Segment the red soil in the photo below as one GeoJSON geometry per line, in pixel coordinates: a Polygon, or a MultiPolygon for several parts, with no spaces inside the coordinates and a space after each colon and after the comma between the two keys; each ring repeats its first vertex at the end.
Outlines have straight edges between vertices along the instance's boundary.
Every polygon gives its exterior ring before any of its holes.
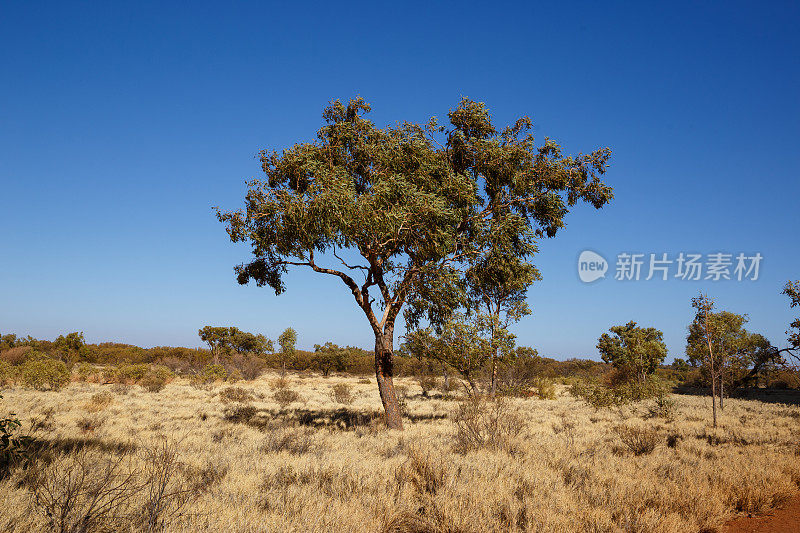
{"type": "Polygon", "coordinates": [[[800,495],[793,497],[784,507],[772,511],[767,515],[758,517],[742,516],[728,523],[722,529],[720,533],[800,533],[800,495]]]}

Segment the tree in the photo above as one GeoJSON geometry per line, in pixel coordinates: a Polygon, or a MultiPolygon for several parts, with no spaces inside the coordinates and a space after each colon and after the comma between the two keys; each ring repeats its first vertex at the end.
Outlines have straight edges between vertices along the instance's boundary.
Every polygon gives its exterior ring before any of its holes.
{"type": "Polygon", "coordinates": [[[538,148],[530,132],[532,125],[527,117],[498,132],[483,104],[466,99],[448,114],[449,127],[439,126],[435,118],[424,124],[402,123],[380,129],[364,117],[371,107],[359,97],[346,104],[335,100],[322,112],[326,124],[319,130],[315,141],[297,144],[281,152],[262,151],[260,160],[267,179],[250,181],[243,210],[216,213],[233,242],[250,242],[253,258],[235,268],[239,282],[270,286],[278,295],[284,291],[283,275],[289,267],[301,267],[342,281],[364,314],[375,337],[375,372],[388,427],[402,429],[402,419],[393,384],[394,325],[402,308],[408,303],[406,318],[414,327],[423,318],[441,325],[467,299],[464,273],[470,261],[486,253],[492,239],[521,241],[526,245],[506,247],[512,255],[531,248],[538,237],[556,235],[570,207],[583,200],[599,209],[612,198],[611,189],[600,180],[611,152],[607,148],[574,157],[563,155],[560,146],[548,139],[538,148]]]}
{"type": "Polygon", "coordinates": [[[85,345],[85,341],[83,332],[72,332],[65,335],[60,335],[54,342],[54,346],[61,354],[65,361],[69,363],[77,358],[77,356],[85,345]]]}
{"type": "MultiPolygon", "coordinates": [[[[780,351],[787,352],[800,362],[800,316],[791,322],[787,331],[789,347],[780,351]]],[[[788,281],[784,287],[782,293],[788,296],[790,300],[790,308],[792,308],[800,306],[800,280],[796,281],[788,281]]]]}
{"type": "Polygon", "coordinates": [[[697,297],[692,299],[692,305],[697,311],[688,333],[686,353],[691,364],[700,366],[708,375],[711,382],[712,394],[712,408],[714,424],[716,428],[716,409],[718,397],[720,409],[724,409],[725,380],[730,377],[732,369],[737,363],[747,365],[761,361],[760,366],[776,357],[777,353],[763,336],[750,334],[743,326],[748,320],[747,316],[725,311],[714,312],[715,305],[713,299],[702,293],[697,297]]]}
{"type": "Polygon", "coordinates": [[[615,326],[608,329],[614,336],[604,333],[600,336],[597,347],[601,354],[604,362],[609,363],[627,375],[633,377],[641,384],[645,382],[648,376],[652,375],[665,358],[667,354],[667,349],[663,339],[663,332],[651,327],[647,328],[638,327],[636,322],[631,321],[623,326],[615,326]]]}
{"type": "Polygon", "coordinates": [[[278,337],[278,342],[281,348],[282,375],[285,375],[286,369],[286,361],[294,357],[296,352],[296,344],[297,336],[296,332],[293,328],[289,327],[278,337]]]}
{"type": "Polygon", "coordinates": [[[407,335],[403,350],[415,357],[439,361],[456,370],[467,383],[467,392],[473,396],[478,394],[477,374],[491,361],[496,347],[500,357],[506,357],[514,348],[514,337],[507,330],[498,327],[491,316],[480,314],[467,315],[455,314],[441,327],[441,331],[437,336],[430,328],[414,330],[407,335]]]}
{"type": "Polygon", "coordinates": [[[327,342],[323,345],[315,345],[314,365],[322,372],[326,378],[333,369],[340,372],[345,371],[347,367],[348,349],[340,347],[333,343],[327,342]]]}
{"type": "Polygon", "coordinates": [[[197,332],[201,340],[209,345],[209,348],[212,354],[214,364],[218,364],[220,354],[228,345],[228,340],[230,333],[230,328],[224,327],[205,326],[197,332]]]}

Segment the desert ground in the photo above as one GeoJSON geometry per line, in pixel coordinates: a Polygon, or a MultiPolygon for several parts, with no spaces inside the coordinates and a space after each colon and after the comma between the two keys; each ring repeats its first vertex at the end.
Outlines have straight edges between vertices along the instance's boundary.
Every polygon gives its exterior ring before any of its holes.
{"type": "Polygon", "coordinates": [[[266,531],[404,531],[669,532],[716,531],[737,515],[765,513],[795,497],[800,484],[800,408],[787,404],[727,398],[718,429],[712,429],[709,397],[672,394],[674,411],[664,414],[648,401],[610,409],[595,409],[558,386],[555,399],[517,398],[493,402],[462,403],[458,393],[422,395],[418,383],[410,379],[396,380],[405,397],[405,431],[388,431],[380,426],[380,401],[373,378],[288,374],[283,380],[273,371],[254,381],[199,387],[178,378],[156,393],[134,386],[74,382],[56,393],[14,388],[4,389],[0,415],[14,411],[42,450],[28,468],[16,468],[0,485],[0,531],[77,531],[259,532],[266,531]]]}

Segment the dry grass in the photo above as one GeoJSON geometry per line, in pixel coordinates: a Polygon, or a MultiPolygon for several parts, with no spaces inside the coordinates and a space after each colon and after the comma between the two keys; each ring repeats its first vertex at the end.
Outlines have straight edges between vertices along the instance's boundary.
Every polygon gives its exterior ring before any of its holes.
{"type": "MultiPolygon", "coordinates": [[[[131,486],[143,487],[111,510],[104,531],[164,530],[168,532],[353,531],[440,532],[526,531],[661,532],[713,531],[737,512],[764,512],[794,494],[800,485],[800,408],[751,400],[728,399],[717,430],[711,429],[708,398],[676,395],[671,418],[653,417],[652,401],[599,411],[557,389],[556,400],[508,399],[500,414],[491,407],[476,414],[457,402],[422,396],[419,383],[405,379],[406,432],[385,432],[375,420],[381,406],[374,383],[353,378],[287,375],[284,381],[270,373],[244,385],[246,390],[223,392],[224,386],[196,389],[187,381],[175,380],[156,394],[134,387],[121,398],[110,384],[73,383],[58,392],[6,388],[0,410],[13,410],[58,461],[42,462],[41,484],[54,492],[66,472],[85,472],[89,496],[108,480],[125,481],[132,471],[131,486]],[[331,400],[332,385],[348,384],[353,403],[345,406],[331,400]],[[458,419],[476,436],[476,445],[460,446],[458,419]],[[279,403],[274,393],[286,389],[298,392],[301,402],[279,403]],[[90,470],[82,466],[80,453],[91,454],[90,470]],[[176,444],[166,450],[158,447],[166,440],[176,444]],[[496,428],[503,429],[499,437],[488,436],[496,428]]],[[[25,482],[26,472],[19,470],[0,483],[0,531],[50,531],[46,497],[36,503],[35,485],[25,482]]],[[[85,510],[86,496],[78,491],[80,505],[73,512],[85,510]]]]}

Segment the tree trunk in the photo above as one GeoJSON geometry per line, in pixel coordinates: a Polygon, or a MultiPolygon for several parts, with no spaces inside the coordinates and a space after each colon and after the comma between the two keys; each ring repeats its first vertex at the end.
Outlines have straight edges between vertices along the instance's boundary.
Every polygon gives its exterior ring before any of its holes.
{"type": "Polygon", "coordinates": [[[393,328],[387,326],[382,334],[376,332],[375,355],[375,367],[380,396],[384,408],[386,424],[389,429],[403,430],[402,415],[393,384],[393,328]]]}
{"type": "Polygon", "coordinates": [[[497,379],[497,359],[493,353],[492,362],[491,382],[490,395],[493,399],[496,395],[497,379]]]}
{"type": "Polygon", "coordinates": [[[719,402],[720,410],[724,412],[724,376],[721,371],[720,374],[720,389],[719,402]]]}

